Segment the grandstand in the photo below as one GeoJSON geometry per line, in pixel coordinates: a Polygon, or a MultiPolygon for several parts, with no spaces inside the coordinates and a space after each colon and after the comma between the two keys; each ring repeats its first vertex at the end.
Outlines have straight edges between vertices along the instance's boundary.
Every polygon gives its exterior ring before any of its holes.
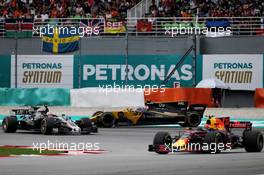
{"type": "MultiPolygon", "coordinates": [[[[99,0],[0,0],[0,18],[32,18],[44,21],[50,18],[86,18],[91,17],[96,18],[100,17],[113,18],[126,18],[126,10],[133,8],[136,4],[140,3],[140,0],[111,0],[107,1],[99,0]]],[[[261,0],[231,0],[233,1],[225,0],[161,0],[157,2],[152,0],[147,13],[144,15],[156,17],[189,17],[198,15],[200,17],[261,17],[264,13],[264,2],[261,0]],[[198,8],[198,14],[196,13],[198,8]]]]}

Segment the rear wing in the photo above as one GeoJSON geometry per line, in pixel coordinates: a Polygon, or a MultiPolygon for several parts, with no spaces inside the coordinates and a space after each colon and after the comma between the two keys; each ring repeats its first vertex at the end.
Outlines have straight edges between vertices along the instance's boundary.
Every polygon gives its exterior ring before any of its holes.
{"type": "Polygon", "coordinates": [[[145,104],[147,105],[149,110],[160,110],[167,111],[165,110],[172,112],[186,112],[188,107],[188,102],[184,101],[181,101],[177,102],[153,102],[155,103],[151,102],[145,104]]]}
{"type": "Polygon", "coordinates": [[[201,115],[203,115],[203,114],[206,109],[206,105],[200,104],[191,104],[188,109],[189,112],[194,112],[194,111],[201,115]]]}
{"type": "Polygon", "coordinates": [[[30,114],[29,109],[12,109],[11,112],[15,115],[29,115],[30,114]]]}
{"type": "Polygon", "coordinates": [[[223,118],[218,118],[223,121],[226,129],[239,128],[249,130],[253,129],[252,128],[252,123],[249,121],[230,121],[230,117],[221,117],[223,118]]]}
{"type": "Polygon", "coordinates": [[[229,127],[232,128],[244,128],[250,130],[252,129],[252,123],[248,121],[231,121],[229,127]]]}
{"type": "Polygon", "coordinates": [[[34,111],[35,111],[41,107],[35,106],[30,106],[32,107],[24,108],[19,108],[13,109],[10,111],[12,114],[13,115],[30,115],[34,113],[34,111]]]}

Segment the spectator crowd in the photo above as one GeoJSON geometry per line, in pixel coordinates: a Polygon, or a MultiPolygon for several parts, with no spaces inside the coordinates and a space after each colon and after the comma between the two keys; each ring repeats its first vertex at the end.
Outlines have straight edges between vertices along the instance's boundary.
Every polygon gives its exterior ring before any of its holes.
{"type": "MultiPolygon", "coordinates": [[[[125,19],[127,10],[136,5],[141,0],[0,0],[0,18],[32,18],[43,21],[49,18],[87,18],[91,17],[95,18],[100,17],[104,17],[108,19],[117,18],[125,19]]],[[[250,16],[264,16],[264,0],[160,0],[158,4],[153,0],[148,13],[146,15],[154,17],[189,17],[194,16],[197,14],[202,17],[234,17],[243,16],[247,17],[250,16]]]]}
{"type": "Polygon", "coordinates": [[[126,11],[140,1],[138,0],[0,0],[0,18],[32,18],[39,19],[44,21],[49,18],[87,18],[91,17],[96,18],[100,17],[113,18],[126,18],[126,11]]]}
{"type": "Polygon", "coordinates": [[[149,16],[170,17],[191,17],[197,15],[201,17],[245,17],[264,16],[264,0],[160,0],[159,4],[155,4],[155,0],[152,0],[152,4],[149,8],[149,16]]]}

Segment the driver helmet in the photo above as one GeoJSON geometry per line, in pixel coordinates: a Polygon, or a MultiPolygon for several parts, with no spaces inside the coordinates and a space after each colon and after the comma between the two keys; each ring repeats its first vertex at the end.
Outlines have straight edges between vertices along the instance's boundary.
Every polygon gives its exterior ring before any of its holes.
{"type": "Polygon", "coordinates": [[[45,106],[41,106],[38,110],[37,108],[37,112],[42,112],[46,111],[46,110],[45,106]]]}
{"type": "Polygon", "coordinates": [[[219,118],[216,118],[216,117],[212,115],[213,116],[208,116],[208,118],[205,125],[205,128],[209,129],[218,130],[224,130],[225,128],[224,122],[219,118]]]}
{"type": "Polygon", "coordinates": [[[205,125],[204,127],[208,129],[215,129],[213,130],[218,129],[216,127],[216,123],[215,116],[213,115],[209,115],[205,125]]]}

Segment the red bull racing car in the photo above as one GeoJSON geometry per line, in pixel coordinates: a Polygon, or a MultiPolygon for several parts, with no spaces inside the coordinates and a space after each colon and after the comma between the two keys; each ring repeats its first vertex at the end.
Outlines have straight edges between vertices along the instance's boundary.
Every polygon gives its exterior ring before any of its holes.
{"type": "Polygon", "coordinates": [[[219,153],[224,150],[229,150],[237,148],[244,148],[248,152],[261,152],[263,148],[263,136],[261,132],[252,130],[252,123],[247,121],[239,122],[234,122],[230,121],[230,117],[217,118],[210,116],[206,123],[204,128],[192,129],[188,129],[178,136],[172,138],[170,134],[166,132],[157,132],[154,138],[153,144],[149,146],[148,150],[160,154],[165,154],[177,152],[200,152],[215,153],[219,153]],[[243,130],[242,135],[237,135],[230,131],[234,128],[242,128],[243,130]]]}

